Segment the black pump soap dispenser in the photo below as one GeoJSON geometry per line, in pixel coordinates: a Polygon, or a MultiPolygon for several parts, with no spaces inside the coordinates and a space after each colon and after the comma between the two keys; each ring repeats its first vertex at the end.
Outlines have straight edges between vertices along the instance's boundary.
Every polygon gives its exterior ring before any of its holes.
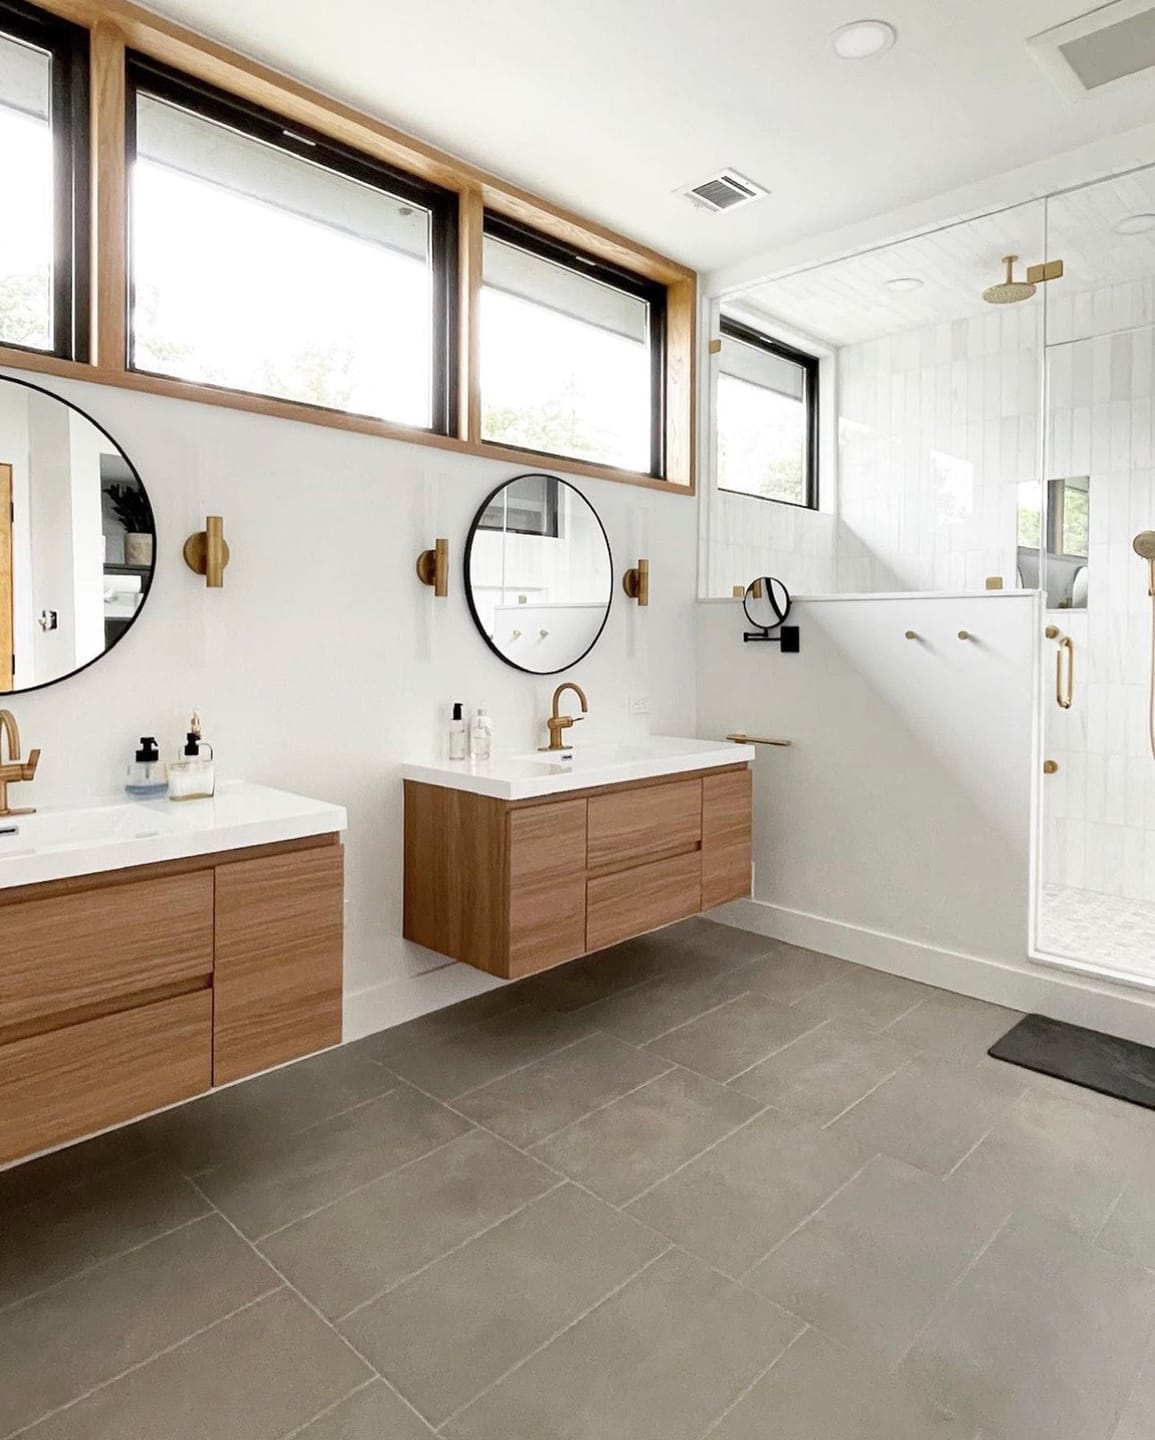
{"type": "Polygon", "coordinates": [[[140,746],[136,752],[134,761],[128,766],[125,787],[126,793],[133,798],[152,799],[163,797],[168,789],[165,767],[160,760],[159,749],[155,737],[145,736],[140,738],[140,746]]]}
{"type": "Polygon", "coordinates": [[[181,756],[169,768],[169,795],[172,800],[211,799],[215,791],[215,768],[213,748],[203,741],[199,714],[194,710],[181,756]]]}

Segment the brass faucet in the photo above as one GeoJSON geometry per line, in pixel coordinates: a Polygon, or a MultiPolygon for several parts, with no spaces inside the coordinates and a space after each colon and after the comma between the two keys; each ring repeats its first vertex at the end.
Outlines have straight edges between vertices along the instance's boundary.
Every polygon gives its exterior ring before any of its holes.
{"type": "Polygon", "coordinates": [[[557,687],[553,696],[551,717],[546,721],[549,734],[549,745],[541,750],[558,751],[568,748],[562,738],[565,731],[588,714],[588,701],[583,689],[574,682],[565,682],[557,687]],[[572,690],[581,702],[582,716],[559,715],[559,698],[567,690],[572,690]]]}
{"type": "Polygon", "coordinates": [[[27,814],[34,813],[34,809],[11,809],[8,804],[8,784],[32,780],[36,773],[41,753],[40,749],[34,749],[26,762],[20,759],[21,743],[19,731],[15,718],[9,710],[0,709],[0,816],[27,814]],[[7,742],[8,762],[4,760],[5,738],[7,742]]]}

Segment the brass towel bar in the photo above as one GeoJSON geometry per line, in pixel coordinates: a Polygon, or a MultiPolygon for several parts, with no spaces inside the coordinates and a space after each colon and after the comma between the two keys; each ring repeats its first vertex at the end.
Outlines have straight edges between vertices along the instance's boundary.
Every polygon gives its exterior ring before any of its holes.
{"type": "Polygon", "coordinates": [[[748,735],[738,732],[727,734],[726,739],[731,742],[741,744],[764,745],[778,747],[788,747],[792,746],[792,740],[748,735]]]}

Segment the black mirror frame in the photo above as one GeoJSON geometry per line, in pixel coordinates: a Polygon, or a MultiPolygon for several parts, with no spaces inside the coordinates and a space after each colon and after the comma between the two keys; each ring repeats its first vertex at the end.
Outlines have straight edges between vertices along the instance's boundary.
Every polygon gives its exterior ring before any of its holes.
{"type": "Polygon", "coordinates": [[[520,473],[503,482],[487,495],[473,518],[467,536],[463,561],[463,586],[470,614],[479,633],[490,650],[505,664],[523,673],[537,676],[558,675],[581,663],[591,652],[603,634],[612,609],[614,589],[613,580],[614,572],[612,551],[604,525],[596,509],[581,490],[563,477],[539,471],[520,473]],[[508,486],[521,479],[546,478],[567,486],[585,502],[600,528],[606,546],[610,578],[605,613],[601,624],[586,650],[574,660],[556,670],[540,671],[519,665],[501,652],[487,633],[475,605],[470,578],[470,564],[474,540],[486,510],[508,486]]]}
{"type": "Polygon", "coordinates": [[[74,678],[111,654],[135,626],[144,610],[151,595],[151,587],[155,584],[160,548],[155,512],[147,489],[136,467],[114,436],[85,410],[74,402],[44,387],[3,373],[0,377],[0,383],[12,383],[47,396],[74,410],[106,437],[125,462],[144,495],[152,522],[152,532],[154,539],[153,565],[148,590],[136,612],[118,636],[98,654],[64,675],[37,684],[8,691],[0,691],[0,704],[10,697],[26,695],[45,690],[74,678]]]}

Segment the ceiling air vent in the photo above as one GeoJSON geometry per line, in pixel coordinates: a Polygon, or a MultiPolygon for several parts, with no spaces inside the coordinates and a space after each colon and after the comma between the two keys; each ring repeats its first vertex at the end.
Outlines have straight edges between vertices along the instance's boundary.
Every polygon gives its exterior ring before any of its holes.
{"type": "Polygon", "coordinates": [[[1027,45],[1057,86],[1068,96],[1079,98],[1149,73],[1155,65],[1155,3],[1151,0],[1116,0],[1076,19],[1031,37],[1027,45]]]}
{"type": "Polygon", "coordinates": [[[733,169],[726,169],[697,184],[683,188],[678,193],[685,196],[698,207],[715,213],[734,209],[763,197],[770,192],[733,169]]]}

